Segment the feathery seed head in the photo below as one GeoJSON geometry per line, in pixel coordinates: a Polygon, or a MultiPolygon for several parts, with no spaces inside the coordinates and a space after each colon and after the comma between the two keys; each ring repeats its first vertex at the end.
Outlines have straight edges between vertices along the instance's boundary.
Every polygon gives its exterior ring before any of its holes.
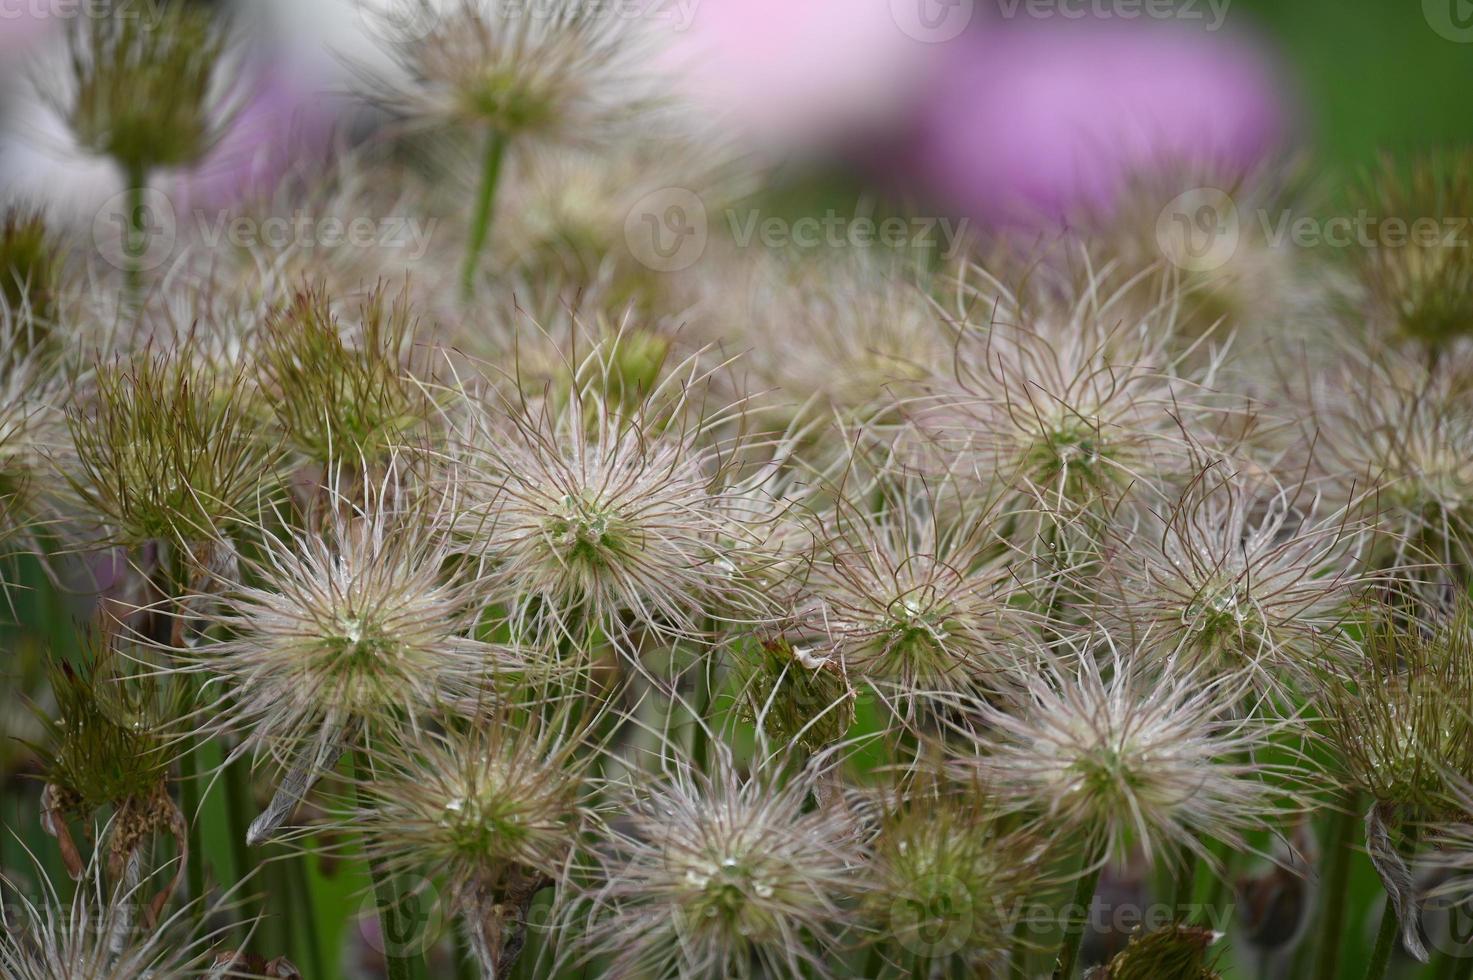
{"type": "Polygon", "coordinates": [[[1116,550],[1103,577],[1107,596],[1098,613],[1109,621],[1120,611],[1155,639],[1154,651],[1193,666],[1204,665],[1209,673],[1247,671],[1258,691],[1277,690],[1287,681],[1306,681],[1314,671],[1316,655],[1331,650],[1322,640],[1338,631],[1354,599],[1369,581],[1360,564],[1369,548],[1366,529],[1343,513],[1321,514],[1319,494],[1305,485],[1285,486],[1260,471],[1219,462],[1206,465],[1163,513],[1150,515],[1116,550]]]}
{"type": "Polygon", "coordinates": [[[123,4],[111,4],[106,16],[76,17],[70,38],[70,57],[74,87],[70,104],[62,107],[80,144],[90,151],[114,159],[128,174],[142,176],[155,169],[188,166],[201,160],[221,135],[222,111],[215,98],[217,71],[225,52],[226,38],[208,10],[176,0],[165,0],[149,18],[123,4]]]}
{"type": "Polygon", "coordinates": [[[499,717],[491,722],[476,722],[468,729],[425,735],[393,750],[385,770],[367,787],[373,806],[367,817],[370,848],[386,862],[444,874],[459,894],[478,890],[502,898],[516,875],[558,880],[587,818],[580,786],[585,762],[576,757],[577,743],[563,738],[548,725],[499,717]]]}
{"type": "Polygon", "coordinates": [[[25,323],[24,330],[17,326],[13,339],[27,348],[40,345],[54,315],[55,294],[62,262],[60,242],[50,229],[41,211],[12,206],[0,214],[0,300],[10,316],[25,323]]]}
{"type": "Polygon", "coordinates": [[[879,510],[840,501],[831,517],[828,537],[810,578],[811,599],[801,623],[809,634],[824,637],[825,654],[838,660],[846,674],[910,695],[973,689],[1014,665],[1020,639],[1030,633],[1026,614],[1017,607],[1022,590],[1009,563],[1007,550],[991,537],[991,511],[984,502],[968,501],[955,509],[968,515],[968,524],[952,527],[937,510],[939,490],[916,486],[920,481],[904,481],[902,487],[881,488],[887,502],[879,510]]]}
{"type": "Polygon", "coordinates": [[[46,735],[40,750],[45,765],[44,778],[70,810],[87,814],[133,799],[142,800],[154,797],[164,783],[174,754],[177,722],[185,713],[181,686],[131,670],[116,647],[116,640],[95,637],[85,658],[75,666],[64,662],[51,669],[51,687],[56,706],[54,715],[40,712],[46,735]]]}
{"type": "Polygon", "coordinates": [[[67,410],[66,419],[78,472],[65,474],[74,491],[101,522],[107,534],[121,544],[138,545],[151,541],[196,542],[217,537],[232,523],[251,518],[262,498],[271,496],[276,453],[247,411],[250,404],[242,374],[222,375],[196,358],[193,347],[188,344],[166,354],[142,353],[97,368],[90,396],[67,410]]]}
{"type": "Polygon", "coordinates": [[[918,791],[886,815],[874,844],[874,855],[864,899],[867,919],[877,928],[871,941],[898,945],[910,953],[973,966],[993,962],[1010,946],[1016,909],[1044,881],[1041,869],[1042,846],[1027,833],[1004,833],[990,815],[987,800],[975,790],[962,793],[930,787],[918,791]]]}
{"type": "Polygon", "coordinates": [[[1294,777],[1294,769],[1261,758],[1285,726],[1238,713],[1243,680],[1231,677],[1210,681],[1183,671],[1148,678],[1117,655],[1108,673],[1082,648],[1073,667],[1056,662],[1019,678],[1017,690],[998,703],[977,703],[976,757],[957,762],[954,767],[992,789],[1000,809],[1030,815],[1054,833],[1079,833],[1106,857],[1123,862],[1135,846],[1147,856],[1171,854],[1185,846],[1210,861],[1201,841],[1215,839],[1242,845],[1244,833],[1269,821],[1292,798],[1284,783],[1294,777]]]}
{"type": "Polygon", "coordinates": [[[956,352],[954,378],[935,382],[931,396],[918,402],[910,412],[918,427],[938,441],[947,459],[970,458],[978,474],[1010,484],[1014,500],[1006,509],[1017,515],[1008,534],[1022,550],[1034,554],[1042,545],[1063,555],[1096,547],[1090,537],[1132,486],[1152,487],[1188,469],[1191,440],[1218,442],[1216,412],[1207,395],[1213,365],[1184,378],[1169,345],[1173,329],[1170,308],[1127,317],[1121,306],[1128,285],[1110,289],[1108,270],[1092,276],[1076,295],[1016,296],[983,273],[982,283],[960,287],[962,322],[984,321],[963,332],[956,352]]]}
{"type": "Polygon", "coordinates": [[[1360,498],[1377,507],[1377,517],[1389,533],[1384,537],[1395,549],[1370,559],[1377,564],[1392,568],[1432,558],[1459,570],[1473,565],[1468,542],[1473,539],[1473,415],[1466,407],[1468,356],[1451,350],[1429,369],[1427,362],[1406,352],[1382,351],[1351,358],[1327,379],[1315,419],[1330,463],[1349,497],[1354,486],[1361,485],[1375,494],[1360,498]]]}
{"type": "Polygon", "coordinates": [[[412,313],[407,287],[390,301],[385,287],[379,286],[360,304],[355,321],[347,326],[341,322],[327,293],[319,288],[305,288],[267,319],[257,354],[261,387],[270,398],[276,419],[288,443],[302,459],[324,466],[343,460],[379,465],[425,430],[437,410],[423,379],[415,377],[414,350],[418,325],[412,313]]]}
{"type": "Polygon", "coordinates": [[[361,505],[338,499],[323,526],[283,537],[265,535],[260,559],[242,561],[243,580],[222,582],[218,604],[210,614],[224,638],[183,654],[219,684],[220,712],[210,723],[215,729],[240,734],[246,746],[270,753],[285,771],[276,797],[251,828],[250,840],[264,840],[291,812],[324,770],[330,769],[344,752],[417,727],[431,713],[486,704],[507,674],[529,667],[524,657],[478,638],[481,606],[446,545],[442,525],[447,519],[429,502],[402,502],[387,480],[361,505]]]}
{"type": "Polygon", "coordinates": [[[1473,772],[1473,718],[1467,709],[1473,694],[1473,608],[1465,599],[1446,617],[1429,610],[1374,609],[1364,637],[1365,663],[1350,676],[1330,676],[1322,696],[1329,728],[1351,781],[1379,803],[1433,816],[1459,810],[1447,774],[1473,772]]]}
{"type": "Polygon", "coordinates": [[[327,728],[341,728],[354,723],[390,723],[441,707],[446,700],[475,699],[496,672],[522,666],[508,651],[475,638],[480,609],[465,577],[453,570],[438,515],[427,505],[393,506],[382,489],[369,504],[332,513],[322,527],[285,537],[265,536],[262,558],[246,562],[246,581],[225,583],[219,620],[227,638],[200,649],[201,668],[221,677],[236,703],[227,725],[244,729],[250,742],[291,749],[327,728]]]}
{"type": "Polygon", "coordinates": [[[592,954],[611,953],[617,972],[653,977],[723,977],[759,971],[767,975],[832,974],[825,957],[834,953],[846,924],[845,904],[854,891],[854,874],[863,857],[863,835],[853,813],[839,800],[813,810],[807,804],[814,783],[812,770],[783,783],[770,768],[740,777],[725,758],[711,776],[682,767],[632,801],[628,829],[615,828],[606,856],[606,881],[594,896],[599,915],[590,938],[592,954]]]}
{"type": "Polygon", "coordinates": [[[203,910],[197,900],[155,924],[140,921],[135,909],[144,902],[157,874],[109,887],[104,883],[99,864],[92,864],[68,901],[64,901],[48,881],[39,900],[32,899],[6,879],[0,877],[0,975],[10,980],[195,980],[216,975],[211,969],[216,949],[231,927],[202,926],[208,915],[222,911],[218,905],[203,910]]]}
{"type": "Polygon", "coordinates": [[[645,629],[689,635],[699,632],[702,612],[759,608],[763,599],[745,586],[723,554],[734,545],[761,543],[759,533],[742,525],[727,476],[730,451],[712,443],[708,431],[720,422],[719,414],[691,422],[680,421],[684,398],[665,406],[671,384],[689,384],[677,374],[661,382],[631,415],[586,388],[575,388],[568,403],[519,399],[500,410],[472,405],[464,453],[465,483],[474,500],[461,524],[490,565],[487,576],[492,594],[520,602],[515,624],[543,637],[563,637],[574,621],[597,627],[616,639],[628,631],[626,616],[645,629]]]}
{"type": "Polygon", "coordinates": [[[640,54],[639,20],[586,0],[556,0],[533,7],[508,0],[450,0],[427,34],[415,27],[414,2],[405,9],[389,10],[384,19],[394,54],[410,80],[399,90],[378,86],[388,106],[412,116],[489,128],[506,136],[532,136],[556,142],[590,138],[600,128],[632,112],[641,98],[636,72],[640,54]]]}
{"type": "Polygon", "coordinates": [[[1447,219],[1463,219],[1473,212],[1473,157],[1465,152],[1444,159],[1426,158],[1415,161],[1406,175],[1399,175],[1389,161],[1362,196],[1364,209],[1382,217],[1400,219],[1410,231],[1405,242],[1380,241],[1358,252],[1360,273],[1369,292],[1370,312],[1375,323],[1390,332],[1438,349],[1473,331],[1473,247],[1462,232],[1452,230],[1447,219]]]}

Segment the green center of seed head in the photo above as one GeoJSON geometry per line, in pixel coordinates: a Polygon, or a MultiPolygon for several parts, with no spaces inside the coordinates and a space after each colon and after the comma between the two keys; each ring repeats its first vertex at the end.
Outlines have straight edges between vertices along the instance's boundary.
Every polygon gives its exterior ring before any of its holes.
{"type": "Polygon", "coordinates": [[[388,684],[405,673],[405,648],[400,641],[366,616],[348,615],[338,621],[334,635],[324,642],[323,666],[338,676],[340,688],[358,702],[373,702],[380,698],[388,684]]]}
{"type": "Polygon", "coordinates": [[[1199,647],[1214,648],[1219,644],[1254,634],[1253,623],[1256,618],[1252,605],[1246,602],[1235,583],[1210,586],[1204,589],[1187,608],[1183,615],[1184,621],[1196,630],[1199,647]]]}
{"type": "Polygon", "coordinates": [[[536,128],[551,118],[554,112],[551,97],[533,85],[523,72],[501,68],[495,68],[482,73],[464,88],[461,97],[466,114],[483,121],[502,133],[510,135],[536,128]]]}
{"type": "Polygon", "coordinates": [[[446,803],[441,822],[447,833],[451,847],[457,852],[474,859],[491,860],[501,859],[529,836],[520,811],[497,786],[487,786],[446,803]]]}
{"type": "Polygon", "coordinates": [[[951,665],[944,646],[950,635],[946,610],[935,605],[922,602],[914,597],[906,597],[894,601],[887,610],[889,618],[888,633],[885,645],[890,659],[900,660],[914,666],[944,670],[951,665]]]}
{"type": "Polygon", "coordinates": [[[1078,779],[1077,788],[1079,795],[1095,801],[1117,801],[1128,797],[1139,798],[1141,790],[1148,788],[1149,782],[1134,764],[1135,753],[1129,746],[1107,745],[1098,746],[1084,753],[1071,764],[1070,769],[1078,779]]]}
{"type": "Polygon", "coordinates": [[[599,564],[609,552],[619,550],[617,517],[592,501],[581,501],[570,495],[563,498],[560,512],[549,521],[547,530],[552,543],[568,561],[586,565],[599,564]]]}
{"type": "Polygon", "coordinates": [[[1028,453],[1029,469],[1043,486],[1056,486],[1064,480],[1063,492],[1069,496],[1090,486],[1106,482],[1112,475],[1107,465],[1115,456],[1112,446],[1092,419],[1071,417],[1055,420],[1043,431],[1039,432],[1028,453]]]}
{"type": "Polygon", "coordinates": [[[696,892],[693,901],[687,906],[696,923],[716,921],[736,929],[741,935],[751,937],[765,931],[770,924],[770,915],[762,909],[760,902],[773,896],[774,888],[751,862],[729,854],[718,861],[694,865],[687,870],[684,881],[696,892]]]}

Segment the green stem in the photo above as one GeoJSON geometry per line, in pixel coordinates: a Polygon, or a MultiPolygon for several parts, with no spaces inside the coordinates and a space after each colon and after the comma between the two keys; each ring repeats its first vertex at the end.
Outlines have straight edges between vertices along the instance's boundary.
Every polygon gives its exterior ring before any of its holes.
{"type": "MultiPolygon", "coordinates": [[[[1394,903],[1388,894],[1376,940],[1372,953],[1366,976],[1368,980],[1384,980],[1400,933],[1400,924],[1394,903]]],[[[1404,836],[1399,849],[1405,855],[1409,855],[1415,851],[1417,840],[1417,828],[1415,824],[1404,829],[1404,836]]]]}
{"type": "Polygon", "coordinates": [[[488,133],[480,185],[475,209],[473,213],[463,273],[462,286],[464,297],[469,299],[473,293],[476,274],[481,256],[490,233],[496,193],[504,160],[507,143],[506,135],[494,127],[488,133]]]}
{"type": "Polygon", "coordinates": [[[708,673],[710,665],[702,662],[697,671],[697,688],[695,696],[691,761],[699,771],[705,772],[709,771],[709,727],[713,697],[712,680],[708,673]]]}
{"type": "Polygon", "coordinates": [[[319,940],[319,932],[308,866],[309,855],[304,852],[291,855],[286,861],[286,878],[299,906],[300,914],[298,921],[300,928],[293,933],[292,940],[293,955],[297,963],[305,966],[307,976],[326,976],[319,940]]]}
{"type": "Polygon", "coordinates": [[[1368,980],[1383,980],[1386,974],[1399,930],[1399,924],[1393,903],[1388,895],[1366,976],[1368,980]]]}
{"type": "Polygon", "coordinates": [[[1104,843],[1100,842],[1088,853],[1085,868],[1078,881],[1071,905],[1067,908],[1068,918],[1060,946],[1054,980],[1071,980],[1076,969],[1093,899],[1104,865],[1104,843]]]}
{"type": "MultiPolygon", "coordinates": [[[[415,961],[419,958],[402,956],[399,951],[390,951],[393,938],[404,936],[403,899],[391,874],[378,863],[370,861],[369,868],[380,921],[380,933],[385,949],[384,954],[388,980],[416,980],[415,961]]],[[[353,753],[359,805],[367,809],[370,805],[363,788],[373,780],[372,766],[363,750],[353,753]]]]}
{"type": "Polygon", "coordinates": [[[1009,977],[1013,980],[1028,980],[1029,950],[1027,943],[1024,937],[1024,925],[1020,922],[1014,926],[1010,945],[1009,958],[1009,977]]]}
{"type": "Polygon", "coordinates": [[[125,283],[128,297],[135,302],[140,302],[142,291],[142,277],[141,260],[147,249],[146,229],[142,225],[148,179],[147,169],[139,166],[131,166],[126,173],[127,186],[126,193],[126,227],[124,231],[125,283]]]}
{"type": "Polygon", "coordinates": [[[1453,980],[1473,980],[1473,951],[1465,950],[1460,954],[1456,953],[1447,954],[1450,958],[1458,959],[1458,964],[1451,973],[1453,980]]]}
{"type": "Polygon", "coordinates": [[[1337,976],[1348,889],[1348,880],[1353,834],[1360,795],[1352,791],[1342,803],[1343,808],[1332,813],[1324,853],[1325,866],[1322,876],[1321,893],[1323,897],[1315,946],[1318,952],[1313,980],[1334,980],[1337,976]]]}
{"type": "Polygon", "coordinates": [[[180,805],[186,820],[188,846],[190,851],[186,872],[190,899],[197,901],[204,896],[204,865],[205,855],[202,844],[202,834],[200,824],[200,797],[199,786],[198,747],[191,745],[186,748],[180,757],[179,768],[180,805]]]}
{"type": "Polygon", "coordinates": [[[866,959],[863,976],[872,980],[879,980],[884,972],[884,959],[878,941],[870,946],[866,959]]]}
{"type": "Polygon", "coordinates": [[[1179,864],[1175,872],[1172,897],[1173,913],[1184,921],[1189,917],[1194,893],[1196,874],[1199,862],[1198,854],[1191,848],[1184,845],[1178,858],[1179,864]]]}
{"type": "MultiPolygon", "coordinates": [[[[224,774],[228,827],[237,883],[242,884],[256,877],[257,865],[254,853],[245,841],[254,810],[254,801],[250,786],[250,758],[243,756],[227,765],[224,774]]],[[[242,929],[248,928],[250,922],[261,914],[258,900],[253,897],[243,902],[242,929]]]]}

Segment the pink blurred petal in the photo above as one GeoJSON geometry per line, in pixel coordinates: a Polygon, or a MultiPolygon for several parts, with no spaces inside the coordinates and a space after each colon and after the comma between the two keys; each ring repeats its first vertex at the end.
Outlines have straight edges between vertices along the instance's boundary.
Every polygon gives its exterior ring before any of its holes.
{"type": "Polygon", "coordinates": [[[197,168],[175,177],[170,196],[188,207],[225,207],[260,192],[269,192],[294,165],[322,155],[328,147],[339,110],[337,100],[323,93],[323,84],[299,65],[268,63],[249,71],[240,88],[244,94],[224,136],[197,168]]]}
{"type": "Polygon", "coordinates": [[[691,21],[676,33],[672,54],[687,83],[687,95],[718,112],[760,142],[775,147],[810,148],[836,142],[895,120],[908,106],[926,72],[926,60],[935,49],[906,35],[894,19],[889,0],[704,0],[695,6],[691,21]]]}
{"type": "Polygon", "coordinates": [[[1267,55],[1246,39],[1176,26],[1127,27],[1084,24],[1064,26],[990,26],[951,45],[934,80],[936,87],[917,120],[914,143],[906,151],[901,171],[931,189],[939,200],[973,216],[1004,221],[1064,216],[1081,207],[1106,208],[1131,173],[1195,164],[1233,172],[1247,171],[1286,143],[1291,117],[1283,83],[1267,55]]]}

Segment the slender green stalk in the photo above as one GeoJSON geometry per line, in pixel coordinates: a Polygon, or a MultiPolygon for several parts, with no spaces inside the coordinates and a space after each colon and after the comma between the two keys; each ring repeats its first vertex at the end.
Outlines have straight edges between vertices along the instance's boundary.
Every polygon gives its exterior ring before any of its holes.
{"type": "MultiPolygon", "coordinates": [[[[242,756],[225,767],[224,777],[227,811],[227,823],[237,882],[241,884],[255,877],[258,866],[253,852],[246,842],[248,830],[254,811],[254,801],[250,789],[250,759],[242,756]]],[[[249,928],[249,922],[261,914],[260,902],[253,897],[243,900],[242,928],[249,928]]]]}
{"type": "Polygon", "coordinates": [[[701,771],[708,771],[710,734],[709,729],[713,699],[713,685],[709,672],[711,665],[703,662],[697,671],[696,688],[694,694],[692,752],[691,758],[694,765],[701,771]]]}
{"type": "MultiPolygon", "coordinates": [[[[404,935],[403,899],[391,875],[380,865],[370,861],[369,866],[380,922],[380,932],[385,948],[384,954],[388,980],[415,980],[416,974],[415,961],[419,958],[403,956],[402,951],[390,949],[394,944],[393,939],[404,935]]],[[[362,787],[372,780],[372,766],[362,750],[354,753],[355,772],[359,785],[359,804],[367,807],[368,801],[364,799],[362,787]]]]}
{"type": "Polygon", "coordinates": [[[1458,960],[1458,964],[1454,969],[1451,975],[1453,980],[1473,980],[1473,951],[1466,950],[1460,955],[1451,953],[1447,955],[1458,960]]]}
{"type": "Polygon", "coordinates": [[[1009,977],[1013,980],[1028,980],[1029,954],[1029,948],[1027,942],[1024,938],[1024,927],[1020,922],[1014,926],[1009,955],[1009,977]]]}
{"type": "Polygon", "coordinates": [[[1321,891],[1322,901],[1315,945],[1317,950],[1314,980],[1334,980],[1337,976],[1345,915],[1353,832],[1356,822],[1359,794],[1352,792],[1343,803],[1342,808],[1332,813],[1324,853],[1321,891]]]}
{"type": "Polygon", "coordinates": [[[1384,980],[1399,931],[1399,924],[1394,905],[1388,896],[1366,974],[1367,980],[1384,980]]]}
{"type": "Polygon", "coordinates": [[[455,980],[476,980],[476,970],[473,956],[463,928],[457,922],[456,927],[452,929],[454,940],[453,952],[455,959],[454,972],[455,980]]]}
{"type": "Polygon", "coordinates": [[[1191,847],[1183,846],[1178,859],[1178,866],[1175,871],[1172,900],[1174,914],[1184,920],[1190,915],[1199,860],[1197,853],[1191,847]]]}
{"type": "Polygon", "coordinates": [[[148,178],[147,170],[134,166],[126,175],[128,186],[126,192],[126,226],[124,230],[125,282],[128,297],[135,302],[141,301],[142,285],[141,260],[147,249],[147,231],[142,224],[148,178]]]}
{"type": "Polygon", "coordinates": [[[189,897],[193,900],[199,900],[204,894],[204,865],[205,855],[202,844],[202,835],[199,823],[200,811],[199,774],[198,770],[197,747],[189,746],[182,754],[179,761],[180,806],[186,820],[188,845],[190,853],[186,869],[189,897]]]}
{"type": "MultiPolygon", "coordinates": [[[[1366,975],[1367,980],[1384,980],[1400,933],[1400,924],[1395,905],[1388,894],[1377,936],[1366,975]]],[[[1415,850],[1417,839],[1417,831],[1414,823],[1404,830],[1404,836],[1399,849],[1405,854],[1409,854],[1415,850]]]]}
{"type": "Polygon", "coordinates": [[[480,185],[471,224],[462,282],[463,294],[468,300],[473,292],[476,272],[491,229],[497,187],[502,169],[507,145],[507,137],[502,131],[492,128],[488,133],[480,185]]]}
{"type": "Polygon", "coordinates": [[[1078,881],[1071,904],[1067,910],[1068,916],[1060,946],[1054,980],[1071,980],[1076,969],[1093,899],[1104,865],[1104,843],[1100,842],[1091,851],[1087,857],[1084,871],[1078,881]]]}
{"type": "Polygon", "coordinates": [[[318,927],[312,887],[307,865],[310,856],[304,852],[291,855],[285,861],[285,877],[289,884],[289,890],[297,899],[297,923],[300,927],[293,932],[291,947],[297,963],[305,966],[308,976],[325,976],[324,963],[319,941],[320,931],[318,927]]]}

